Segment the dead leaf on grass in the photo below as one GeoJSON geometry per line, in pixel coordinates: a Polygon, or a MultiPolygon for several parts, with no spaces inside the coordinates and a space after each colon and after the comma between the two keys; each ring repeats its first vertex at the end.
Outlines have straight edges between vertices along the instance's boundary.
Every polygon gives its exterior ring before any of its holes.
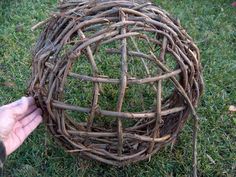
{"type": "Polygon", "coordinates": [[[17,85],[13,82],[10,82],[6,81],[2,83],[0,83],[0,85],[7,87],[11,87],[9,88],[14,87],[17,85]]]}
{"type": "Polygon", "coordinates": [[[236,106],[232,105],[230,106],[229,107],[229,111],[232,112],[236,112],[236,106]]]}

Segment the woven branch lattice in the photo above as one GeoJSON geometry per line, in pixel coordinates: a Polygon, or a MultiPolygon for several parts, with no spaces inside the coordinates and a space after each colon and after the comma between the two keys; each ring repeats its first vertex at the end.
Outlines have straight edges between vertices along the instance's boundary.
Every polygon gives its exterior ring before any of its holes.
{"type": "Polygon", "coordinates": [[[28,91],[37,99],[40,106],[44,111],[45,123],[58,142],[72,153],[78,153],[82,156],[91,158],[105,163],[119,166],[147,159],[165,145],[174,141],[179,133],[191,112],[196,118],[195,108],[202,91],[201,67],[199,50],[190,37],[180,25],[179,21],[173,18],[164,10],[144,1],[117,0],[113,1],[105,0],[101,1],[68,1],[61,3],[59,7],[60,11],[42,23],[45,27],[35,47],[33,54],[33,77],[28,91]],[[117,88],[117,95],[111,95],[109,88],[117,88]],[[87,107],[78,104],[88,99],[87,107]],[[71,90],[76,90],[74,95],[70,95],[71,90]],[[129,99],[131,94],[136,99],[129,99]],[[89,98],[84,98],[90,93],[89,98]],[[83,69],[86,64],[87,70],[83,69]]]}

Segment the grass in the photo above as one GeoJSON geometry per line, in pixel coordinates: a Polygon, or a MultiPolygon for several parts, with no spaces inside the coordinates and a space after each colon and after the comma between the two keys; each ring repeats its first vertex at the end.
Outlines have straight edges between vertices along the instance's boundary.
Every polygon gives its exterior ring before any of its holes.
{"type": "MultiPolygon", "coordinates": [[[[155,2],[179,18],[182,24],[194,39],[200,48],[202,57],[203,73],[205,82],[205,92],[200,104],[198,111],[201,118],[200,132],[198,138],[198,165],[199,176],[235,176],[236,172],[236,115],[228,112],[228,107],[236,103],[236,13],[235,8],[230,7],[231,0],[205,1],[190,0],[168,1],[162,1],[156,0],[155,2]]],[[[175,147],[171,152],[169,147],[164,149],[153,157],[150,162],[144,162],[123,168],[116,168],[90,161],[80,159],[73,157],[66,153],[52,141],[51,137],[45,132],[45,126],[40,126],[21,147],[17,152],[13,153],[8,159],[5,165],[5,170],[6,176],[28,177],[43,176],[61,177],[68,176],[74,177],[79,176],[178,176],[189,176],[191,173],[191,119],[183,130],[175,147]]],[[[47,17],[50,12],[55,8],[56,0],[12,0],[14,1],[1,0],[0,5],[0,98],[0,104],[2,105],[18,99],[25,94],[28,80],[30,73],[31,49],[38,36],[38,32],[31,33],[30,29],[33,25],[47,17]]]]}

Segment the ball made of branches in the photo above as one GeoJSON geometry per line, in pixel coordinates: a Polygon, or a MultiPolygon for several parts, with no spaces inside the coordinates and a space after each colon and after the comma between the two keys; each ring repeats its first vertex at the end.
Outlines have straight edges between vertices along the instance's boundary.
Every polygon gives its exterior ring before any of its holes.
{"type": "Polygon", "coordinates": [[[200,57],[199,50],[185,30],[176,19],[171,17],[167,12],[149,2],[144,1],[112,0],[80,1],[71,0],[62,2],[59,6],[59,12],[53,13],[51,17],[39,25],[44,24],[44,28],[36,44],[33,54],[33,67],[32,78],[29,91],[36,99],[39,105],[44,111],[44,117],[46,125],[55,139],[69,152],[94,159],[105,163],[120,166],[146,159],[157,152],[160,148],[174,141],[191,113],[196,114],[195,109],[202,91],[202,84],[200,57]]]}

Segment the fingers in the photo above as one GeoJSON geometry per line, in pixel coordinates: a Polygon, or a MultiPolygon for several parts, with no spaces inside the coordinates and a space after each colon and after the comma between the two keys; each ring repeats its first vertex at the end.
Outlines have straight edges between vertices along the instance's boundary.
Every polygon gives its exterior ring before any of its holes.
{"type": "Polygon", "coordinates": [[[6,154],[9,155],[13,152],[18,148],[20,147],[20,146],[30,134],[40,123],[42,121],[42,117],[39,115],[25,127],[19,126],[21,125],[16,126],[15,130],[9,134],[8,138],[3,141],[4,144],[6,149],[6,154]]]}
{"type": "Polygon", "coordinates": [[[7,105],[5,106],[12,107],[13,107],[21,105],[23,102],[25,104],[26,103],[30,105],[35,104],[34,98],[32,97],[22,97],[22,98],[18,100],[7,105]]]}
{"type": "Polygon", "coordinates": [[[37,108],[30,99],[24,98],[23,97],[22,103],[16,103],[10,105],[3,113],[6,115],[2,117],[10,118],[8,116],[13,114],[12,112],[14,108],[14,106],[18,108],[19,108],[19,104],[21,105],[22,104],[27,106],[27,110],[23,105],[21,108],[26,110],[21,114],[23,115],[27,115],[22,117],[17,121],[13,118],[8,120],[9,121],[3,120],[5,121],[1,123],[1,121],[0,120],[0,125],[5,125],[9,128],[11,129],[7,130],[5,138],[2,139],[6,148],[6,151],[8,155],[16,150],[24,141],[37,127],[42,121],[42,113],[41,109],[37,108]],[[6,122],[11,122],[9,123],[6,122]]]}
{"type": "Polygon", "coordinates": [[[19,121],[21,123],[22,127],[25,127],[26,126],[33,121],[36,117],[40,115],[41,117],[42,113],[41,109],[37,108],[39,109],[36,109],[28,115],[19,121]]]}
{"type": "Polygon", "coordinates": [[[35,101],[33,97],[22,97],[22,98],[14,102],[9,104],[2,107],[3,109],[4,110],[9,109],[7,110],[11,110],[11,112],[14,116],[19,118],[20,115],[21,117],[28,114],[26,113],[29,113],[29,110],[28,110],[31,106],[35,105],[35,101]]]}
{"type": "Polygon", "coordinates": [[[16,116],[15,120],[16,118],[16,121],[19,121],[30,115],[32,113],[37,109],[37,106],[35,105],[31,105],[27,110],[27,111],[20,116],[16,116]]]}
{"type": "Polygon", "coordinates": [[[22,123],[16,122],[14,129],[14,131],[12,131],[4,141],[3,140],[5,146],[7,155],[8,155],[15,151],[25,140],[37,127],[42,121],[42,119],[41,115],[38,115],[27,124],[23,127],[22,123]]]}
{"type": "Polygon", "coordinates": [[[23,137],[24,139],[28,137],[38,126],[42,121],[42,117],[41,115],[37,115],[31,122],[24,127],[23,128],[25,137],[23,137]]]}
{"type": "Polygon", "coordinates": [[[14,102],[12,106],[14,114],[18,116],[22,115],[26,113],[30,106],[35,104],[35,101],[33,97],[22,97],[18,102],[14,104],[14,102]]]}

